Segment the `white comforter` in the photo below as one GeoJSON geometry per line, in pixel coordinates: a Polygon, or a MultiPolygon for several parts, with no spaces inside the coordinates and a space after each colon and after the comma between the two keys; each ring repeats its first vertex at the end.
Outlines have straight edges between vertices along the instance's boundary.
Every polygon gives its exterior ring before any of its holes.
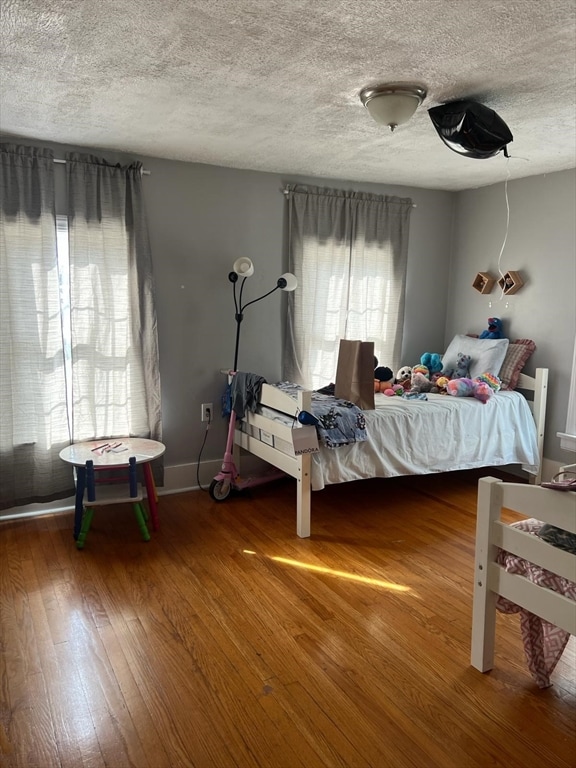
{"type": "Polygon", "coordinates": [[[375,398],[376,410],[365,412],[368,441],[331,449],[322,447],[319,453],[312,455],[312,490],[320,490],[326,485],[373,477],[391,477],[400,475],[421,474],[521,463],[527,472],[536,472],[539,461],[535,423],[526,399],[518,392],[498,392],[485,405],[474,398],[460,398],[443,395],[428,395],[428,401],[410,400],[377,394],[375,398]]]}

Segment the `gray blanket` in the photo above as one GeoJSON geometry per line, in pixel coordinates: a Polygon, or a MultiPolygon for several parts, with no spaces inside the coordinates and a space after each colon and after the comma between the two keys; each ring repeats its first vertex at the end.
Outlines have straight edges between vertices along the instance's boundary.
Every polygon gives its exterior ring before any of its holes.
{"type": "MultiPolygon", "coordinates": [[[[340,446],[367,440],[366,424],[363,411],[357,406],[349,401],[312,391],[312,412],[319,422],[316,427],[320,442],[328,448],[336,448],[340,446]]],[[[296,398],[297,392],[304,389],[298,385],[288,382],[281,382],[274,385],[296,398]]]]}
{"type": "Polygon", "coordinates": [[[262,384],[267,383],[265,378],[256,374],[244,372],[238,372],[232,377],[231,388],[231,407],[239,420],[244,417],[246,410],[255,412],[260,400],[262,384]]]}

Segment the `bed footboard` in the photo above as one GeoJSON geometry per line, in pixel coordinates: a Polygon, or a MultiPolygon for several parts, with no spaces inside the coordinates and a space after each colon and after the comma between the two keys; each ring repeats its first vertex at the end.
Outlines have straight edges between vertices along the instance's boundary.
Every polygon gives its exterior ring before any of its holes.
{"type": "Polygon", "coordinates": [[[493,477],[479,479],[478,497],[472,631],[471,665],[483,673],[493,668],[495,639],[496,603],[499,595],[572,634],[576,634],[576,605],[573,600],[532,582],[523,576],[509,573],[497,562],[498,549],[503,549],[570,581],[576,582],[576,555],[553,547],[535,536],[507,525],[500,519],[503,507],[576,534],[576,494],[571,492],[563,493],[538,486],[503,482],[493,477]]]}
{"type": "MultiPolygon", "coordinates": [[[[247,412],[235,432],[235,445],[255,455],[297,480],[297,536],[304,538],[309,537],[311,530],[311,454],[295,455],[292,446],[292,427],[260,414],[247,412]]],[[[311,391],[300,391],[297,401],[279,389],[263,383],[260,400],[261,404],[292,418],[294,422],[294,428],[301,428],[296,419],[298,411],[311,411],[311,391]]],[[[235,456],[236,466],[240,467],[240,453],[238,449],[235,456]]]]}

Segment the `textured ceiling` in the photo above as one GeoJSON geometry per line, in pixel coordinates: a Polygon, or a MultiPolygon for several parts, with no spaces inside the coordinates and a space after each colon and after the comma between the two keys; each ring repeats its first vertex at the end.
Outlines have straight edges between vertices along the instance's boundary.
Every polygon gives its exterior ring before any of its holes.
{"type": "Polygon", "coordinates": [[[220,0],[1,0],[1,39],[0,130],[6,134],[167,158],[264,171],[455,190],[570,168],[576,166],[575,0],[220,0]],[[426,111],[433,105],[462,98],[472,98],[494,109],[513,131],[509,162],[502,155],[479,161],[456,154],[440,141],[426,111]],[[393,133],[373,122],[357,96],[362,87],[390,81],[416,82],[426,86],[429,94],[412,119],[393,133]]]}

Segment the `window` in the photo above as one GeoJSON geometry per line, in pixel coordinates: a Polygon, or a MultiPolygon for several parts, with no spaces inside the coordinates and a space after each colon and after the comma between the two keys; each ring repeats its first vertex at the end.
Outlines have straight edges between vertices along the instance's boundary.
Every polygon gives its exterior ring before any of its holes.
{"type": "Polygon", "coordinates": [[[109,164],[91,155],[68,154],[66,161],[65,193],[59,201],[58,216],[54,219],[55,197],[54,159],[51,150],[7,144],[0,144],[1,221],[0,260],[0,393],[3,403],[0,437],[2,468],[0,475],[0,508],[51,500],[69,495],[73,477],[59,457],[59,451],[73,441],[103,437],[136,436],[161,439],[160,385],[151,260],[141,192],[141,166],[137,163],[127,167],[109,164]]]}
{"type": "Polygon", "coordinates": [[[360,193],[298,186],[288,187],[290,269],[298,278],[298,290],[290,294],[284,377],[308,387],[318,388],[334,380],[340,339],[356,339],[373,342],[379,364],[394,369],[400,366],[409,218],[412,206],[411,200],[360,193]]]}
{"type": "Polygon", "coordinates": [[[56,218],[57,246],[57,257],[59,280],[60,314],[62,329],[62,333],[66,387],[66,395],[67,413],[72,413],[72,372],[71,339],[70,292],[70,268],[68,234],[68,217],[58,214],[56,218]]]}

